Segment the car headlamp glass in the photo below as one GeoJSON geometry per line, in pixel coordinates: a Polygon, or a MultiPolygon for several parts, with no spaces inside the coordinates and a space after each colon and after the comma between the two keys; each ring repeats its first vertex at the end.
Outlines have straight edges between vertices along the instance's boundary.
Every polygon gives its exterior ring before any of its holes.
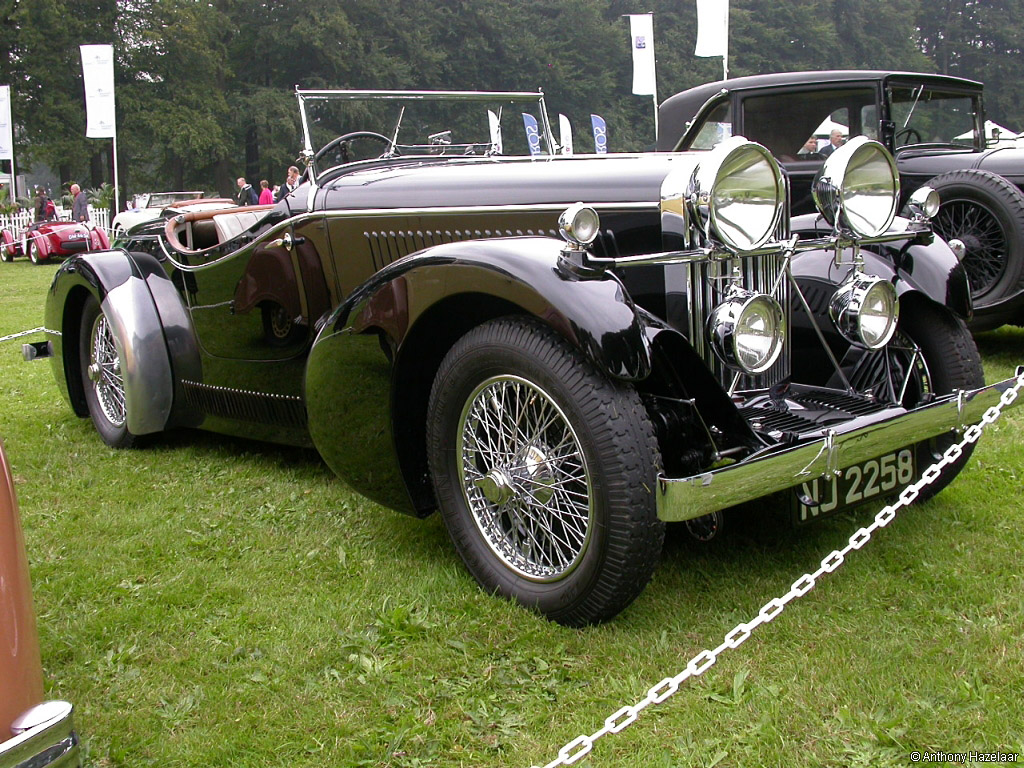
{"type": "Polygon", "coordinates": [[[694,206],[696,218],[706,233],[734,252],[748,252],[763,246],[776,231],[784,207],[786,190],[782,174],[776,161],[768,149],[737,135],[721,142],[703,158],[693,173],[688,197],[694,206]]]}
{"type": "Polygon", "coordinates": [[[878,349],[888,343],[896,329],[899,315],[899,303],[896,291],[892,284],[884,279],[857,271],[837,289],[830,303],[830,315],[838,331],[851,342],[862,344],[870,349],[878,349]]]}
{"type": "Polygon", "coordinates": [[[708,319],[707,331],[713,350],[727,366],[751,374],[761,373],[773,365],[782,351],[786,332],[786,321],[781,305],[771,296],[734,288],[724,302],[714,309],[708,319]]]}
{"type": "Polygon", "coordinates": [[[564,210],[559,219],[559,230],[562,237],[572,245],[578,246],[590,244],[595,240],[600,229],[600,219],[595,209],[580,203],[576,203],[564,210]]]}
{"type": "Polygon", "coordinates": [[[893,221],[899,198],[899,178],[894,159],[882,145],[863,136],[858,136],[839,148],[829,156],[816,176],[813,186],[813,196],[817,207],[828,223],[850,234],[861,237],[876,237],[885,232],[893,221]]]}

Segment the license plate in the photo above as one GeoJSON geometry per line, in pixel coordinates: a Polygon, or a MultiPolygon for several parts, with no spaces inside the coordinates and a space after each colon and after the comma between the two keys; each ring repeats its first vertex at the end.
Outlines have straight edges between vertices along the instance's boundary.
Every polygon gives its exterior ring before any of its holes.
{"type": "Polygon", "coordinates": [[[795,489],[796,501],[795,523],[802,524],[827,516],[872,499],[897,493],[916,478],[915,453],[910,447],[842,469],[837,476],[816,478],[802,484],[795,489]],[[806,504],[807,500],[817,504],[806,504]]]}
{"type": "Polygon", "coordinates": [[[73,240],[84,239],[87,237],[87,233],[74,232],[67,235],[67,240],[73,240]]]}

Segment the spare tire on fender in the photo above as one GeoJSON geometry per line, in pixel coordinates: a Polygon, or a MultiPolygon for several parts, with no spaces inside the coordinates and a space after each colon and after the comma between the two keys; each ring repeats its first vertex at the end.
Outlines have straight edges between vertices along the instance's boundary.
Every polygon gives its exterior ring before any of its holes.
{"type": "Polygon", "coordinates": [[[1024,290],[1024,194],[1013,184],[998,174],[978,169],[967,169],[945,173],[931,179],[927,184],[939,192],[941,202],[939,211],[933,220],[934,231],[946,240],[960,239],[967,248],[963,263],[968,275],[973,303],[976,308],[983,307],[1024,290]]]}

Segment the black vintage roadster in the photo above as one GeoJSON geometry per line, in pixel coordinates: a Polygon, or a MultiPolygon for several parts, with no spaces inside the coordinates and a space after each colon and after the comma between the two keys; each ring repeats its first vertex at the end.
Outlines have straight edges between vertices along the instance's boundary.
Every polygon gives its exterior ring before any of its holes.
{"type": "MultiPolygon", "coordinates": [[[[171,427],[195,427],[317,448],[330,467],[361,493],[397,510],[423,517],[439,508],[459,554],[480,584],[571,626],[611,619],[640,593],[656,566],[666,523],[684,521],[699,538],[714,536],[726,507],[773,495],[802,523],[899,490],[916,478],[1011,382],[985,387],[978,354],[964,323],[972,310],[965,271],[947,244],[930,233],[922,194],[898,214],[899,184],[893,159],[880,144],[859,138],[828,158],[815,188],[821,215],[790,218],[787,180],[765,147],[735,136],[701,152],[582,157],[557,155],[540,93],[298,92],[308,163],[302,186],[275,206],[181,214],[132,232],[127,248],[79,255],[61,267],[48,296],[46,322],[56,378],[77,415],[90,417],[106,443],[124,448],[171,427]],[[528,100],[548,149],[540,155],[509,156],[509,105],[528,100]],[[473,136],[465,115],[482,117],[489,130],[473,136]],[[391,116],[369,125],[383,105],[391,116]]],[[[932,489],[948,483],[968,459],[967,451],[932,489]]]]}

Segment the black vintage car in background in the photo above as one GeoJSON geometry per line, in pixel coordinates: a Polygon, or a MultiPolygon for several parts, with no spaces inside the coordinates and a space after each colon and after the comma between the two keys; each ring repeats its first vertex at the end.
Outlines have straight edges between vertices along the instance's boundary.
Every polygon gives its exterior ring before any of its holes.
{"type": "MultiPolygon", "coordinates": [[[[848,137],[863,135],[879,141],[895,154],[904,200],[926,183],[938,191],[942,202],[932,228],[948,241],[958,240],[969,277],[975,311],[971,330],[984,330],[1007,323],[1024,324],[1024,149],[986,134],[982,83],[957,77],[893,71],[842,70],[779,73],[736,78],[702,85],[669,97],[659,108],[659,150],[707,148],[724,136],[738,133],[769,148],[786,168],[793,187],[793,212],[800,215],[815,212],[810,186],[825,157],[803,146],[821,128],[820,136],[827,136],[831,127],[848,137]]],[[[819,148],[827,151],[827,143],[819,138],[819,148]]]]}
{"type": "MultiPolygon", "coordinates": [[[[978,354],[964,324],[971,303],[965,270],[945,242],[932,236],[918,196],[898,216],[899,186],[893,159],[879,143],[854,139],[826,161],[816,192],[823,219],[793,228],[786,177],[764,146],[734,136],[703,152],[571,157],[556,153],[541,94],[504,93],[297,91],[305,137],[305,183],[275,206],[182,213],[132,232],[126,248],[77,256],[60,268],[47,299],[46,324],[56,378],[77,415],[91,418],[106,443],[124,448],[162,431],[183,425],[316,448],[333,470],[359,492],[396,510],[423,517],[439,509],[460,556],[481,585],[572,626],[610,619],[639,595],[656,566],[667,522],[684,522],[701,539],[714,535],[726,507],[772,495],[801,523],[892,493],[914,480],[1011,382],[985,387],[978,354]],[[509,155],[523,102],[539,122],[540,154],[509,155]]],[[[930,491],[947,484],[969,458],[966,450],[930,491]]]]}

